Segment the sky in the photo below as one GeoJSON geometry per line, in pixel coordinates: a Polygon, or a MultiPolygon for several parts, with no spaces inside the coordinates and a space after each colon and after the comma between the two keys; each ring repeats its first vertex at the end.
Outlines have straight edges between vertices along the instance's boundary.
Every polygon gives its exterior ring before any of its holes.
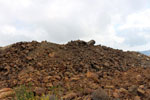
{"type": "Polygon", "coordinates": [[[31,40],[42,41],[46,40],[52,42],[63,44],[69,41],[74,40],[78,40],[78,39],[86,41],[93,39],[97,42],[95,43],[107,46],[118,49],[126,50],[139,51],[146,50],[150,49],[150,0],[0,0],[0,46],[5,46],[14,43],[22,41],[33,41],[31,40]]]}

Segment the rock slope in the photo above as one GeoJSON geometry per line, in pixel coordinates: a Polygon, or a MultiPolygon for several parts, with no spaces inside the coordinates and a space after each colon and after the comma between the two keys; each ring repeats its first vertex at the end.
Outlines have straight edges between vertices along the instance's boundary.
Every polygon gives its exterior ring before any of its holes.
{"type": "MultiPolygon", "coordinates": [[[[118,99],[123,100],[150,100],[150,59],[149,57],[136,52],[124,52],[120,50],[113,49],[105,46],[98,45],[94,45],[94,41],[87,42],[79,40],[75,41],[71,41],[66,44],[62,45],[57,44],[48,42],[47,41],[39,42],[34,41],[30,42],[21,42],[11,45],[7,47],[0,47],[0,89],[5,88],[12,88],[23,84],[28,85],[30,82],[32,85],[32,87],[36,94],[37,94],[38,89],[43,89],[42,93],[46,94],[55,90],[58,90],[57,95],[65,100],[92,100],[93,96],[94,91],[101,88],[105,91],[110,98],[118,100],[118,99]]],[[[93,99],[94,100],[98,99],[93,99]]]]}

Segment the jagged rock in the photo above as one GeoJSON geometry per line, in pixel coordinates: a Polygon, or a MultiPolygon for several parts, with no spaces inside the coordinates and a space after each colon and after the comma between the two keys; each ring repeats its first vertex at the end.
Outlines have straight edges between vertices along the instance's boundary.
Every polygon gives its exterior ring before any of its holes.
{"type": "Polygon", "coordinates": [[[89,45],[94,45],[96,43],[95,40],[90,40],[90,41],[86,43],[89,45]]]}

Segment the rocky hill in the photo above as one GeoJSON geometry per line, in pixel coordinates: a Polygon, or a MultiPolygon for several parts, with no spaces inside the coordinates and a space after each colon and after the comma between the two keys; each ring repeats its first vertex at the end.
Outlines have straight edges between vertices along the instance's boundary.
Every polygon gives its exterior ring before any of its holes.
{"type": "Polygon", "coordinates": [[[4,47],[0,47],[0,89],[5,88],[12,88],[23,84],[27,85],[31,82],[33,90],[37,93],[36,89],[39,88],[45,90],[43,91],[46,95],[49,91],[53,91],[49,88],[55,87],[56,89],[61,88],[58,92],[62,92],[58,95],[65,100],[102,100],[100,99],[95,99],[96,94],[94,91],[98,91],[99,88],[102,88],[110,98],[113,98],[117,100],[150,100],[150,83],[149,85],[150,79],[150,59],[149,57],[136,52],[124,52],[120,50],[113,49],[105,46],[98,45],[94,45],[94,42],[87,42],[78,40],[76,41],[71,41],[66,44],[62,45],[48,42],[44,41],[40,43],[35,41],[29,42],[21,42],[4,47]]]}

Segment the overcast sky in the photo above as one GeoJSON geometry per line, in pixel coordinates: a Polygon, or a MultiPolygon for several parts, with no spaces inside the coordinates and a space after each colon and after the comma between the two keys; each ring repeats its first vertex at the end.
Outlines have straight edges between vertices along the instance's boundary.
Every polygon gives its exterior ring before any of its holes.
{"type": "Polygon", "coordinates": [[[92,39],[96,40],[96,43],[104,45],[115,48],[126,50],[145,50],[150,49],[150,0],[0,0],[0,46],[4,46],[10,44],[21,41],[30,41],[35,40],[39,41],[46,40],[51,42],[60,43],[67,43],[68,41],[75,40],[79,39],[87,41],[92,39]]]}

